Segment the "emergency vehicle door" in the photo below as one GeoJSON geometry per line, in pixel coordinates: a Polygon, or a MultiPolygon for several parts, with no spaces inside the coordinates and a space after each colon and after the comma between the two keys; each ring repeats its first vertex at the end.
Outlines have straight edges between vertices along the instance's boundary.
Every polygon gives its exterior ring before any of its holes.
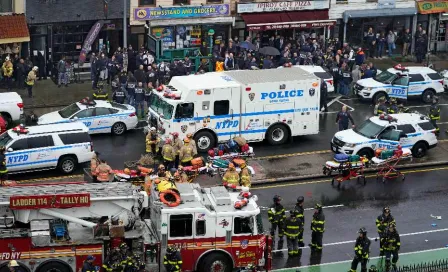
{"type": "Polygon", "coordinates": [[[255,140],[259,141],[263,139],[266,131],[264,124],[264,115],[258,113],[263,112],[263,104],[259,102],[257,103],[247,103],[245,106],[245,111],[242,115],[242,122],[243,126],[241,132],[242,136],[248,140],[255,140]]]}
{"type": "Polygon", "coordinates": [[[219,137],[219,141],[227,139],[238,134],[240,125],[239,115],[237,115],[240,102],[239,101],[239,93],[237,99],[235,99],[235,95],[237,95],[232,89],[228,88],[221,88],[217,89],[213,89],[213,99],[210,99],[211,119],[209,115],[205,117],[203,122],[207,122],[206,126],[208,126],[215,130],[218,135],[223,137],[219,137]]]}
{"type": "Polygon", "coordinates": [[[93,116],[94,118],[91,119],[92,123],[92,126],[88,129],[92,130],[96,130],[94,131],[98,133],[106,132],[110,132],[112,125],[112,118],[111,113],[108,108],[98,107],[96,107],[93,116]]]}
{"type": "Polygon", "coordinates": [[[400,139],[400,138],[406,136],[400,131],[396,130],[394,126],[389,126],[379,134],[378,139],[378,145],[374,148],[379,148],[394,149],[398,146],[400,139]]]}
{"type": "Polygon", "coordinates": [[[392,86],[387,89],[387,90],[389,97],[393,97],[399,99],[407,99],[408,95],[409,83],[409,77],[406,75],[402,75],[393,80],[391,84],[392,86]]]}
{"type": "Polygon", "coordinates": [[[195,120],[197,109],[196,110],[197,106],[195,108],[195,103],[189,102],[185,102],[187,103],[182,103],[177,105],[175,113],[173,125],[174,125],[174,131],[176,131],[185,135],[188,133],[193,133],[197,130],[196,129],[197,120],[195,120]]]}
{"type": "Polygon", "coordinates": [[[216,247],[224,250],[228,250],[231,255],[234,256],[232,249],[232,238],[233,240],[232,233],[232,217],[230,216],[220,216],[216,217],[216,221],[217,220],[211,231],[215,231],[215,235],[216,247]]]}
{"type": "Polygon", "coordinates": [[[213,249],[216,245],[214,229],[217,227],[215,220],[215,217],[207,217],[206,213],[200,212],[196,212],[194,215],[194,232],[193,236],[194,248],[193,253],[194,257],[193,260],[198,260],[203,253],[208,250],[213,249]]]}
{"type": "Polygon", "coordinates": [[[256,234],[255,223],[253,215],[248,217],[233,217],[233,235],[232,248],[236,256],[235,262],[236,266],[244,266],[248,263],[252,263],[256,258],[256,250],[258,247],[258,239],[255,238],[254,234],[256,234]]]}
{"type": "Polygon", "coordinates": [[[181,214],[168,214],[168,246],[174,245],[180,250],[184,264],[188,267],[187,260],[193,260],[193,254],[194,244],[190,243],[193,241],[193,231],[194,213],[185,212],[181,214]]]}

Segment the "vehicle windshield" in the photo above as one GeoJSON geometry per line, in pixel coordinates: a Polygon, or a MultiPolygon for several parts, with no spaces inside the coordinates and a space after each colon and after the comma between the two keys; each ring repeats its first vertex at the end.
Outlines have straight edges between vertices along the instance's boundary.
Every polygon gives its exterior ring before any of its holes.
{"type": "Polygon", "coordinates": [[[6,147],[8,143],[12,141],[12,139],[8,133],[7,131],[5,132],[4,133],[0,135],[0,146],[6,147]]]}
{"type": "Polygon", "coordinates": [[[379,82],[384,83],[388,82],[390,83],[398,76],[392,73],[387,71],[383,71],[375,77],[375,80],[379,82]]]}
{"type": "Polygon", "coordinates": [[[368,119],[360,125],[355,128],[354,131],[359,134],[365,137],[369,138],[373,138],[379,134],[384,128],[384,127],[377,124],[368,119]]]}
{"type": "Polygon", "coordinates": [[[154,111],[160,115],[163,115],[163,118],[169,120],[171,119],[173,114],[174,106],[170,104],[166,101],[157,95],[151,95],[149,101],[149,107],[154,111]]]}
{"type": "Polygon", "coordinates": [[[61,116],[63,118],[68,118],[79,111],[80,110],[79,106],[75,103],[74,103],[59,111],[58,112],[61,116]]]}

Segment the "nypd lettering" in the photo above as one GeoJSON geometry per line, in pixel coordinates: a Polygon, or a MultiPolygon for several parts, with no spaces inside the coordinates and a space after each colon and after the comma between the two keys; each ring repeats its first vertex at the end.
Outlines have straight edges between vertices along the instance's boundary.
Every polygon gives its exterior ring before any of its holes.
{"type": "Polygon", "coordinates": [[[270,103],[282,102],[286,102],[289,101],[289,98],[300,97],[304,95],[304,91],[302,90],[291,90],[287,91],[281,91],[266,93],[261,93],[261,100],[263,100],[270,99],[270,103]]]}
{"type": "Polygon", "coordinates": [[[222,122],[217,122],[215,126],[215,129],[221,129],[234,128],[238,126],[239,125],[239,121],[237,120],[233,120],[235,121],[230,120],[230,121],[227,120],[222,122]]]}
{"type": "Polygon", "coordinates": [[[28,160],[29,159],[29,155],[25,154],[21,154],[21,155],[12,156],[8,156],[8,160],[7,164],[13,164],[21,162],[24,162],[28,160]]]}
{"type": "Polygon", "coordinates": [[[90,127],[92,124],[92,122],[83,122],[85,126],[90,127]]]}

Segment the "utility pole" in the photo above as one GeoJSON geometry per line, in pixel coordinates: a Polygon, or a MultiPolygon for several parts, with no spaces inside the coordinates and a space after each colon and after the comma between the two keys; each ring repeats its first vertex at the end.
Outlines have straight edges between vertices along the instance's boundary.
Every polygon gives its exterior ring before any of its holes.
{"type": "Polygon", "coordinates": [[[126,9],[127,4],[127,0],[123,0],[123,49],[127,47],[127,7],[126,9]]]}

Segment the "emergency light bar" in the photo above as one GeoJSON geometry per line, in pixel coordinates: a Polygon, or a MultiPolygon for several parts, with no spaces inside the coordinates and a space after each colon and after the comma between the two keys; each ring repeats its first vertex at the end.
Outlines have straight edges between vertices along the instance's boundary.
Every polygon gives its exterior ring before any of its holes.
{"type": "Polygon", "coordinates": [[[96,102],[92,100],[88,97],[86,97],[82,99],[79,102],[80,104],[88,106],[95,106],[96,104],[96,102]]]}
{"type": "Polygon", "coordinates": [[[393,67],[395,70],[403,71],[402,72],[406,71],[410,71],[408,69],[400,64],[398,64],[393,67]]]}
{"type": "Polygon", "coordinates": [[[379,117],[380,120],[384,120],[390,122],[388,123],[392,122],[396,122],[397,120],[397,119],[389,115],[383,114],[382,113],[379,117]]]}
{"type": "Polygon", "coordinates": [[[17,126],[12,129],[12,131],[16,132],[18,135],[23,134],[28,134],[29,131],[26,128],[23,124],[21,124],[17,126]]]}

